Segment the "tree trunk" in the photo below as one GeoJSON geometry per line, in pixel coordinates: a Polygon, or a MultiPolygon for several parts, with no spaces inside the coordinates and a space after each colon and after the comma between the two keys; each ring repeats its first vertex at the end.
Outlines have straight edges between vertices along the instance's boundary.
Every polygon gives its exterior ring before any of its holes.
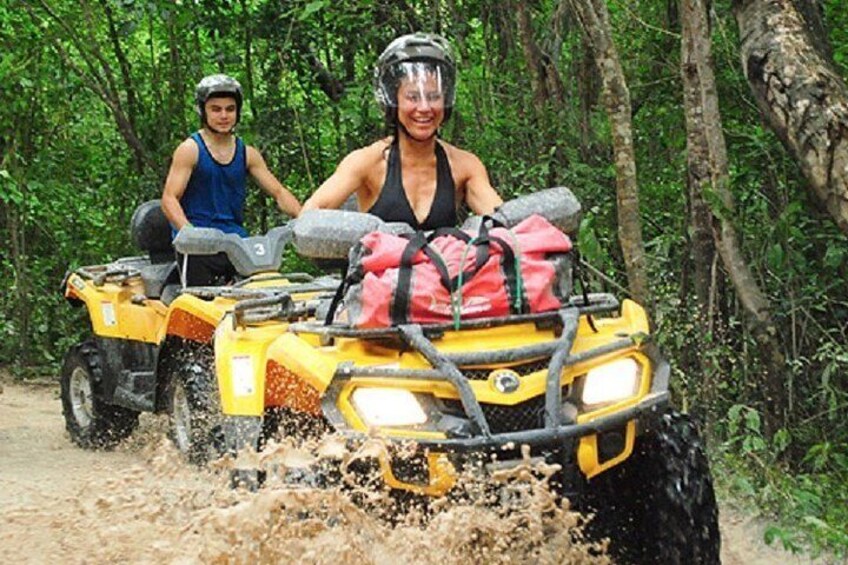
{"type": "Polygon", "coordinates": [[[758,106],[768,124],[797,161],[814,194],[843,232],[848,233],[848,90],[842,78],[830,67],[813,42],[802,17],[791,0],[735,0],[733,6],[740,32],[742,65],[758,106]]]}
{"type": "Polygon", "coordinates": [[[563,84],[557,68],[550,56],[543,52],[534,38],[532,23],[530,18],[529,9],[523,1],[516,4],[516,15],[518,27],[518,33],[531,81],[534,98],[534,105],[540,114],[544,112],[547,103],[552,102],[556,110],[560,109],[564,101],[563,84]]]}
{"type": "Polygon", "coordinates": [[[832,61],[833,54],[824,21],[822,4],[822,0],[792,0],[796,9],[804,20],[805,27],[813,44],[819,52],[828,62],[832,61]]]}
{"type": "MultiPolygon", "coordinates": [[[[742,253],[739,239],[732,221],[735,205],[730,191],[726,147],[722,129],[714,74],[712,64],[710,32],[704,0],[681,0],[681,10],[683,31],[681,65],[684,93],[684,105],[687,133],[687,147],[688,179],[693,202],[693,221],[700,230],[709,212],[704,205],[704,193],[714,194],[721,204],[712,211],[710,221],[715,238],[715,243],[739,299],[749,318],[751,331],[759,345],[760,356],[766,368],[762,383],[765,396],[765,432],[770,435],[780,428],[783,419],[785,370],[784,359],[771,313],[771,306],[767,297],[760,288],[742,253]]],[[[701,246],[700,252],[706,252],[706,242],[696,241],[696,249],[701,246]]]]}
{"type": "MultiPolygon", "coordinates": [[[[107,18],[109,35],[116,57],[118,60],[127,101],[127,114],[128,120],[133,129],[136,129],[137,106],[135,88],[132,79],[131,65],[121,44],[117,27],[116,26],[110,4],[104,0],[100,0],[100,4],[107,18]]],[[[138,163],[139,171],[141,163],[138,163]]]]}
{"type": "Polygon", "coordinates": [[[619,239],[626,267],[630,292],[633,298],[645,306],[650,308],[650,294],[648,288],[645,253],[643,245],[634,149],[632,135],[630,96],[624,75],[613,40],[608,11],[604,0],[567,0],[579,20],[587,43],[593,54],[601,76],[603,97],[611,127],[615,160],[618,225],[619,239]]]}
{"type": "Polygon", "coordinates": [[[534,104],[537,110],[541,111],[549,97],[545,82],[541,53],[533,38],[533,32],[527,8],[525,2],[518,2],[516,6],[516,15],[518,27],[518,34],[531,82],[534,104]]]}
{"type": "Polygon", "coordinates": [[[254,88],[253,57],[252,58],[253,44],[252,15],[248,6],[246,0],[240,0],[242,15],[242,24],[244,32],[244,63],[245,71],[244,98],[250,102],[251,117],[256,118],[256,111],[254,103],[254,88]]]}
{"type": "Polygon", "coordinates": [[[580,42],[575,48],[574,56],[577,68],[577,90],[579,101],[579,116],[580,150],[581,159],[585,162],[592,162],[594,155],[593,147],[594,141],[591,124],[592,112],[598,100],[598,83],[597,70],[594,64],[590,50],[586,42],[580,42]]]}

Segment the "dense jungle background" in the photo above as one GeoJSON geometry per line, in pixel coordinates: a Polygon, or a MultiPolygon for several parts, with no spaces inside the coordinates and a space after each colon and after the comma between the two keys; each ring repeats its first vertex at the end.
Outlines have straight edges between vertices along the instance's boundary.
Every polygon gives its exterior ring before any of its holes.
{"type": "MultiPolygon", "coordinates": [[[[848,148],[848,9],[842,0],[701,1],[689,0],[532,0],[2,0],[0,14],[0,365],[17,378],[57,374],[63,353],[88,330],[84,311],[68,308],[58,289],[66,269],[135,254],[128,237],[129,219],[137,204],[159,196],[173,148],[199,125],[191,103],[195,83],[206,74],[225,71],[245,85],[246,107],[238,133],[262,151],[272,170],[302,201],[330,174],[343,154],[386,133],[371,88],[371,68],[379,52],[398,34],[419,30],[440,32],[452,40],[460,61],[457,107],[441,136],[480,155],[504,199],[554,185],[570,186],[586,209],[578,243],[595,287],[647,302],[661,345],[673,365],[676,403],[695,414],[706,428],[714,469],[723,495],[748,505],[768,518],[767,540],[792,549],[848,554],[848,212],[848,148]],[[791,81],[809,69],[814,92],[806,98],[792,98],[791,81]],[[832,167],[823,176],[809,160],[810,153],[830,155],[832,167]],[[822,146],[809,128],[828,133],[822,146]],[[802,22],[800,35],[787,22],[802,22]]],[[[248,200],[249,228],[258,233],[286,220],[256,188],[248,200]]],[[[313,268],[290,256],[288,269],[313,268]]]]}

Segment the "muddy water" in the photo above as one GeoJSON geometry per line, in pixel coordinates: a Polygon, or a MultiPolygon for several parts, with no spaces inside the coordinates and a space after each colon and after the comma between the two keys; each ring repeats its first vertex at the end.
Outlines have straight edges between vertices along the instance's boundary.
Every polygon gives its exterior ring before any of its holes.
{"type": "MultiPolygon", "coordinates": [[[[510,499],[509,508],[454,502],[436,510],[431,518],[422,521],[417,513],[396,514],[388,499],[371,500],[365,505],[352,503],[350,490],[305,488],[273,480],[257,494],[228,489],[226,472],[219,469],[201,471],[185,464],[164,437],[165,421],[145,415],[140,429],[118,449],[110,452],[87,452],[72,446],[64,430],[57,386],[23,386],[6,382],[0,397],[0,563],[34,562],[97,563],[119,561],[161,563],[427,563],[610,563],[601,548],[582,541],[580,534],[581,517],[556,504],[534,480],[520,483],[519,495],[510,499]]],[[[789,563],[786,555],[761,545],[750,523],[723,514],[724,563],[789,563]]],[[[296,467],[297,452],[280,448],[279,453],[296,467]]]]}

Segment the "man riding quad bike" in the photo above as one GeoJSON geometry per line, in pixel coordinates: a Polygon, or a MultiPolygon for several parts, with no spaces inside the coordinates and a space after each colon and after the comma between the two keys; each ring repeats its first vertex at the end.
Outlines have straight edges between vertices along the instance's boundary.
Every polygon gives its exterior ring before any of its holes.
{"type": "MultiPolygon", "coordinates": [[[[375,249],[363,252],[364,242],[400,234],[405,241],[417,242],[420,262],[440,234],[410,235],[409,228],[357,212],[317,209],[263,236],[244,239],[205,228],[183,229],[173,245],[186,254],[226,253],[243,279],[229,287],[180,287],[174,280],[168,226],[154,202],[138,209],[132,221],[133,240],[148,254],[75,270],[66,277],[65,297],[87,307],[93,330],[91,337],[68,352],[62,372],[63,409],[71,439],[85,448],[109,447],[131,434],[141,411],[169,413],[174,444],[191,460],[199,463],[246,448],[260,449],[270,427],[294,436],[321,428],[352,442],[379,436],[388,446],[374,460],[387,489],[436,498],[450,493],[463,469],[473,464],[485,474],[536,461],[560,465],[556,486],[577,508],[590,510],[618,553],[628,560],[670,563],[716,563],[720,560],[717,510],[708,463],[694,424],[669,406],[669,366],[650,339],[646,312],[630,299],[620,303],[609,294],[571,295],[572,252],[541,258],[553,264],[560,307],[550,311],[512,310],[501,316],[475,317],[452,316],[440,321],[421,321],[412,316],[387,324],[362,323],[366,257],[375,258],[375,249]],[[322,261],[351,260],[346,279],[278,273],[283,249],[290,242],[300,254],[322,261]]],[[[479,262],[482,248],[502,234],[503,250],[522,240],[521,222],[536,222],[537,212],[566,233],[577,230],[580,207],[569,190],[557,187],[504,203],[493,222],[503,225],[482,235],[489,220],[466,221],[467,249],[460,264],[479,262]]],[[[255,485],[258,475],[254,468],[234,471],[234,479],[255,485]]],[[[524,270],[524,256],[515,258],[516,270],[524,270]]],[[[460,275],[453,290],[466,288],[460,275]]],[[[524,302],[534,292],[528,280],[524,302]]]]}

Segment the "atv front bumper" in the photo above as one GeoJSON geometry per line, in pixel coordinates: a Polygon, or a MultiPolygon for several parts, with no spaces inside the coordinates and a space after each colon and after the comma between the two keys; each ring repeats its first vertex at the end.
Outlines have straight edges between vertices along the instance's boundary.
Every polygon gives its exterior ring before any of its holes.
{"type": "Polygon", "coordinates": [[[399,448],[414,442],[420,457],[427,460],[427,474],[414,480],[403,480],[397,476],[394,460],[380,461],[384,476],[389,486],[438,496],[450,489],[454,481],[444,475],[455,475],[465,462],[498,459],[500,468],[512,461],[517,465],[522,463],[521,446],[529,446],[533,454],[554,454],[564,471],[590,478],[623,461],[631,454],[638,428],[650,427],[653,419],[664,412],[669,402],[668,384],[670,368],[653,344],[645,343],[645,335],[633,335],[613,340],[599,347],[576,354],[570,354],[577,331],[578,319],[584,310],[573,306],[558,312],[563,331],[555,341],[507,350],[446,354],[439,352],[418,324],[396,328],[405,342],[428,361],[433,369],[408,369],[358,366],[346,363],[339,367],[322,400],[323,413],[333,426],[352,441],[365,440],[373,436],[363,431],[354,430],[339,407],[345,388],[352,379],[406,379],[449,382],[457,392],[462,414],[443,417],[448,423],[428,437],[414,434],[395,433],[382,435],[387,444],[399,448]],[[549,357],[544,396],[535,399],[542,420],[536,425],[505,432],[493,431],[484,409],[459,366],[490,366],[519,359],[549,357]],[[650,390],[614,411],[580,415],[565,410],[562,376],[564,368],[596,358],[613,356],[626,350],[633,351],[634,347],[651,362],[650,390]],[[435,464],[439,456],[443,464],[435,464]]]}
{"type": "MultiPolygon", "coordinates": [[[[560,447],[572,440],[621,429],[631,421],[638,420],[642,428],[650,428],[652,420],[666,411],[669,401],[668,391],[649,394],[634,406],[612,414],[583,423],[564,424],[556,427],[488,435],[481,435],[464,438],[430,439],[416,439],[415,443],[422,449],[437,452],[462,453],[492,453],[502,450],[508,445],[538,447],[560,447]]],[[[343,435],[351,438],[362,439],[369,438],[367,433],[347,431],[343,435]]],[[[392,443],[407,443],[411,440],[386,436],[386,440],[392,443]]]]}

